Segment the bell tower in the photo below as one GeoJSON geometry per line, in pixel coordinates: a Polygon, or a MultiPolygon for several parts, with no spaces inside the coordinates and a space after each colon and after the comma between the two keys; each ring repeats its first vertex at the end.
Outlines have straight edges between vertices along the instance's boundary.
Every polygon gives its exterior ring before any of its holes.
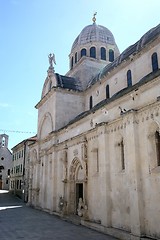
{"type": "Polygon", "coordinates": [[[0,137],[0,147],[3,147],[8,148],[8,135],[4,134],[1,134],[0,137]]]}

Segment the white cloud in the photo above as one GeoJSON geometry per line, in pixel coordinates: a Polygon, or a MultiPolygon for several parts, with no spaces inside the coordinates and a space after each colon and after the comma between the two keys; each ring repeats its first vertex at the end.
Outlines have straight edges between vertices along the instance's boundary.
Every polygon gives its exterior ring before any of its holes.
{"type": "Polygon", "coordinates": [[[5,108],[9,107],[9,104],[7,103],[0,103],[0,107],[5,108]]]}

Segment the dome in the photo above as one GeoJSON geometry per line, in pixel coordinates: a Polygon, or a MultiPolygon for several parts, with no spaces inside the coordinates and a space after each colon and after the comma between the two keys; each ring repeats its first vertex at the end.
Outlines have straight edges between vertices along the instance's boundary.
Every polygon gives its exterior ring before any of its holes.
{"type": "Polygon", "coordinates": [[[79,46],[84,45],[91,42],[102,42],[100,43],[115,45],[115,40],[113,35],[110,30],[103,26],[99,25],[98,25],[95,23],[91,24],[93,25],[89,25],[84,28],[75,40],[72,46],[71,52],[74,48],[75,48],[79,46]]]}

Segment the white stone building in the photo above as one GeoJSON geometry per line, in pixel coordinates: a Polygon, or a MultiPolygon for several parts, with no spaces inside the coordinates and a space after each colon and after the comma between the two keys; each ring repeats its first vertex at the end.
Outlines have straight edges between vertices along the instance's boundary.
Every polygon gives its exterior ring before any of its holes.
{"type": "Polygon", "coordinates": [[[53,65],[54,55],[49,56],[50,64],[44,84],[41,99],[36,106],[38,110],[38,124],[37,141],[30,148],[30,157],[31,163],[30,172],[29,203],[35,207],[51,212],[59,213],[72,218],[74,214],[82,224],[94,228],[122,239],[160,238],[160,231],[159,227],[160,219],[160,128],[160,72],[159,68],[160,56],[160,24],[143,35],[141,39],[120,54],[112,33],[107,28],[97,25],[94,16],[92,24],[84,28],[74,42],[69,56],[70,62],[70,70],[65,76],[55,73],[53,65]]]}
{"type": "Polygon", "coordinates": [[[33,137],[26,139],[19,143],[15,146],[12,148],[13,156],[12,166],[10,180],[10,192],[18,196],[24,200],[26,202],[28,201],[28,197],[29,181],[29,173],[30,159],[29,148],[30,144],[32,144],[36,141],[36,137],[33,137]]]}
{"type": "Polygon", "coordinates": [[[0,189],[7,190],[9,190],[10,178],[10,172],[12,164],[12,154],[8,148],[8,142],[9,136],[5,134],[0,134],[0,189]]]}

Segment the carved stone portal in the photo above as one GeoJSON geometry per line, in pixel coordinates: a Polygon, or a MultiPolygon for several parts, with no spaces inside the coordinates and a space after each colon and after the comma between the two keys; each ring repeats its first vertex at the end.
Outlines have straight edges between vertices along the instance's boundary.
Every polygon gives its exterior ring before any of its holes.
{"type": "Polygon", "coordinates": [[[77,158],[74,158],[72,162],[70,167],[69,178],[70,194],[68,203],[69,205],[69,213],[72,214],[76,214],[84,218],[86,218],[87,214],[86,195],[86,169],[84,165],[84,162],[80,163],[82,162],[77,158]]]}

